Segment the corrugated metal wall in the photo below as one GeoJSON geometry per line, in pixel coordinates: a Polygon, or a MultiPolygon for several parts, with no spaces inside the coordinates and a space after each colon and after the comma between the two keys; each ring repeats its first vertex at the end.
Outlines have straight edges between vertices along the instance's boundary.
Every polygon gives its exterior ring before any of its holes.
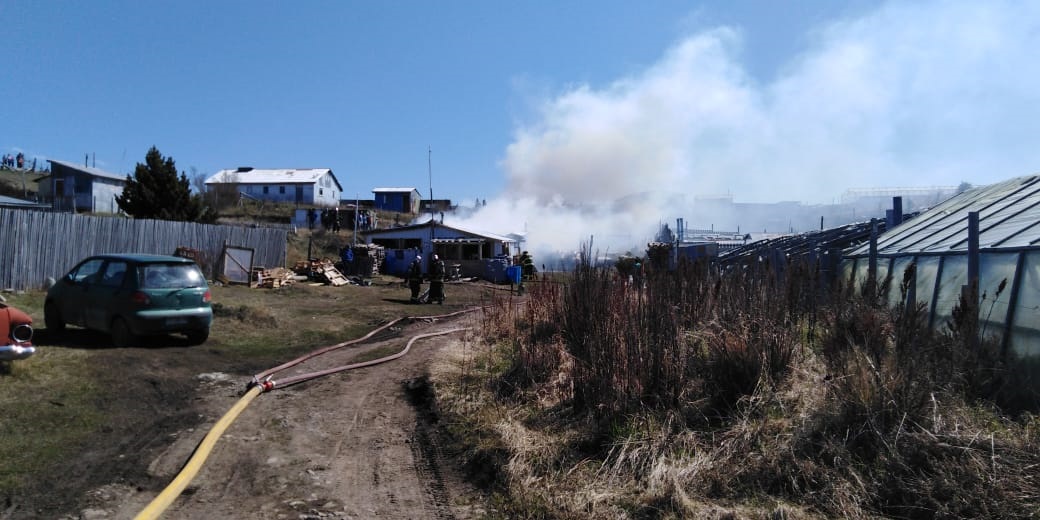
{"type": "MultiPolygon", "coordinates": [[[[0,288],[20,290],[42,288],[47,277],[58,278],[85,256],[104,253],[133,253],[172,254],[181,246],[203,251],[210,266],[219,264],[219,258],[225,244],[254,250],[254,265],[267,267],[284,266],[286,254],[286,233],[285,229],[257,228],[152,220],[137,220],[114,217],[97,217],[72,214],[0,208],[0,288]]],[[[215,274],[210,268],[206,275],[211,278],[215,274]]]]}

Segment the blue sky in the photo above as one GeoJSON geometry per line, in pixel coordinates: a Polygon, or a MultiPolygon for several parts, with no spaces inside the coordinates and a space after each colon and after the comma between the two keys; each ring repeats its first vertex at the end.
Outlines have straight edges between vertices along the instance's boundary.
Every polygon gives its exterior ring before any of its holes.
{"type": "MultiPolygon", "coordinates": [[[[571,221],[543,218],[568,208],[605,204],[639,192],[680,192],[690,195],[731,194],[737,201],[835,201],[846,188],[982,184],[1037,172],[1040,152],[1034,137],[1040,134],[1040,3],[1003,1],[832,2],[828,0],[782,1],[640,2],[623,1],[249,2],[32,1],[0,0],[0,54],[6,78],[0,85],[0,152],[79,162],[89,153],[100,169],[127,174],[153,144],[182,170],[208,175],[226,167],[330,167],[349,196],[369,197],[374,186],[412,186],[429,195],[428,149],[432,149],[433,196],[467,203],[478,197],[498,206],[483,218],[519,221],[534,235],[560,234],[559,228],[588,230],[571,221]]],[[[677,215],[625,215],[640,225],[672,219],[677,215]]]]}

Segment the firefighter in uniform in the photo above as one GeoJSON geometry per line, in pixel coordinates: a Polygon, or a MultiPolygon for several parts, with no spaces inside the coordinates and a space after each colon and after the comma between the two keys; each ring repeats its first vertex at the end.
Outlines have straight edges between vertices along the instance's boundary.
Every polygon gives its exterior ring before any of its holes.
{"type": "Polygon", "coordinates": [[[523,279],[531,279],[535,272],[535,268],[532,256],[527,251],[523,251],[520,257],[519,262],[521,266],[523,279]]]}
{"type": "Polygon", "coordinates": [[[409,287],[411,291],[410,303],[419,303],[419,298],[422,282],[422,257],[417,255],[409,266],[407,273],[407,279],[409,287]]]}
{"type": "Polygon", "coordinates": [[[430,285],[429,302],[432,303],[435,301],[439,304],[443,304],[444,298],[444,289],[445,265],[443,261],[439,259],[439,255],[433,254],[429,270],[430,285]]]}

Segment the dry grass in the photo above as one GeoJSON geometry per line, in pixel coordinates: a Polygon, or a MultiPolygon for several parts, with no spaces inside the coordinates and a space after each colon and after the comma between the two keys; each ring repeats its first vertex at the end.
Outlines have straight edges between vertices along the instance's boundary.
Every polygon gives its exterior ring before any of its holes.
{"type": "Polygon", "coordinates": [[[41,172],[31,172],[28,170],[12,170],[4,169],[0,171],[0,194],[17,198],[26,198],[31,199],[37,194],[38,188],[38,181],[49,173],[41,172]]]}
{"type": "Polygon", "coordinates": [[[527,305],[504,299],[492,301],[484,315],[486,343],[468,343],[434,373],[440,409],[456,431],[467,461],[495,477],[487,483],[500,496],[499,512],[508,518],[1022,518],[1039,512],[1040,419],[1004,406],[997,390],[1010,382],[988,345],[968,350],[970,329],[956,321],[934,334],[923,327],[921,308],[887,310],[868,295],[821,293],[812,270],[798,265],[779,278],[772,272],[725,274],[688,264],[673,272],[649,272],[645,286],[639,287],[585,262],[566,285],[533,285],[527,305]]]}

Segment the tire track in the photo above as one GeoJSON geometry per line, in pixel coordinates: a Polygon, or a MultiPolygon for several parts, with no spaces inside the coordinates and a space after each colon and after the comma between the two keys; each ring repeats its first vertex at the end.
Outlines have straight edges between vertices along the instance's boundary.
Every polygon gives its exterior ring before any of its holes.
{"type": "Polygon", "coordinates": [[[432,390],[427,377],[422,377],[405,381],[405,389],[411,403],[416,408],[416,419],[412,437],[411,448],[415,462],[414,467],[418,477],[423,486],[423,491],[435,518],[445,520],[454,520],[447,486],[441,470],[442,452],[434,426],[438,419],[434,404],[432,390]]]}

